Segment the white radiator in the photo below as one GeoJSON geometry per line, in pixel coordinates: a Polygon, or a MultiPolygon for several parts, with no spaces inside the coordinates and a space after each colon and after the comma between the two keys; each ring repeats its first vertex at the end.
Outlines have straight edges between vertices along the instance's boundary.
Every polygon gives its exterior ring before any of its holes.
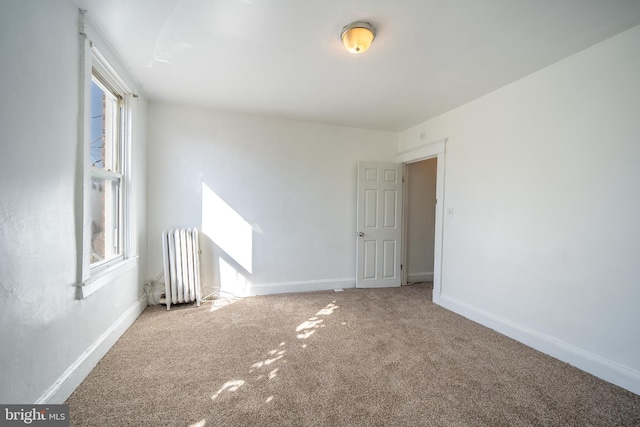
{"type": "Polygon", "coordinates": [[[171,304],[195,301],[200,306],[200,272],[198,233],[197,228],[192,229],[180,229],[165,231],[162,236],[163,244],[165,286],[165,303],[169,311],[171,304]]]}

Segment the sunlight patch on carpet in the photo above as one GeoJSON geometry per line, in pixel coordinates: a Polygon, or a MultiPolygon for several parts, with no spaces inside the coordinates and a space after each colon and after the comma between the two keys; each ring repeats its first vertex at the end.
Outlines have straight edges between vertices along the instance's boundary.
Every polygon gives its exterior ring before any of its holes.
{"type": "Polygon", "coordinates": [[[238,390],[241,386],[245,384],[245,381],[241,380],[233,380],[227,382],[212,396],[212,400],[215,400],[219,395],[225,391],[232,392],[234,392],[238,390]]]}
{"type": "Polygon", "coordinates": [[[230,305],[234,303],[243,299],[244,298],[228,297],[220,297],[222,298],[218,298],[211,301],[211,307],[210,312],[213,312],[230,305]]]}
{"type": "Polygon", "coordinates": [[[316,316],[323,315],[329,315],[333,314],[333,310],[334,311],[339,307],[336,305],[334,300],[333,302],[329,304],[324,308],[317,313],[316,312],[316,316]]]}

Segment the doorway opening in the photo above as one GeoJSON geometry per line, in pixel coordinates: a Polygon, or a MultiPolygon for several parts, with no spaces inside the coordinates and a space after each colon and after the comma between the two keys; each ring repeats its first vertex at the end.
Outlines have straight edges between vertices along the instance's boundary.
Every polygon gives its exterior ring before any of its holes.
{"type": "Polygon", "coordinates": [[[436,211],[436,202],[437,158],[432,158],[411,163],[405,165],[405,187],[406,201],[404,206],[405,210],[405,242],[406,254],[404,262],[404,269],[405,279],[402,284],[433,288],[436,211]]]}
{"type": "MultiPolygon", "coordinates": [[[[413,148],[398,153],[397,161],[404,164],[405,175],[411,164],[433,159],[436,163],[435,172],[436,177],[435,182],[435,212],[433,242],[431,246],[433,250],[432,257],[433,261],[432,274],[433,291],[432,296],[432,301],[439,305],[442,291],[443,236],[445,192],[446,138],[428,143],[421,143],[413,148]]],[[[407,205],[409,198],[407,191],[411,184],[410,182],[403,186],[403,224],[408,224],[407,212],[409,212],[407,205]]],[[[403,266],[407,264],[408,245],[407,247],[407,227],[403,226],[403,243],[402,260],[403,266]]],[[[407,269],[403,267],[402,286],[407,284],[407,269]]],[[[415,271],[411,274],[422,273],[431,273],[431,271],[415,271]]],[[[423,133],[419,139],[424,140],[423,133]]],[[[426,186],[430,185],[422,183],[426,186]]]]}

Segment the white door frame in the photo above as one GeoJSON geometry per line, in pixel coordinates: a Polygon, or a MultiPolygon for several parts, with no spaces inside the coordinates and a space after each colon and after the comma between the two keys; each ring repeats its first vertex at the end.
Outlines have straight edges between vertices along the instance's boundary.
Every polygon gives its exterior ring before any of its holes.
{"type": "MultiPolygon", "coordinates": [[[[440,298],[442,290],[443,235],[445,190],[445,173],[446,139],[442,139],[417,146],[397,154],[396,161],[405,165],[416,162],[433,158],[437,158],[436,193],[436,197],[437,201],[436,206],[435,223],[434,244],[434,266],[433,289],[433,302],[440,305],[440,298]]],[[[402,272],[402,285],[406,285],[406,258],[407,248],[406,229],[403,229],[402,272]]],[[[403,215],[406,215],[406,206],[403,206],[403,215]]],[[[403,202],[406,203],[406,196],[403,202]]],[[[409,187],[405,184],[404,188],[409,187]]],[[[403,221],[405,225],[407,221],[403,221]]]]}

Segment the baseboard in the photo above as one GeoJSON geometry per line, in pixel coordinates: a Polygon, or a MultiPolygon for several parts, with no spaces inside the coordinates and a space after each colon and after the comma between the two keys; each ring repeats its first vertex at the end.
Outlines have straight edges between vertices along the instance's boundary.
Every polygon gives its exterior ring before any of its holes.
{"type": "Polygon", "coordinates": [[[578,368],[606,381],[640,395],[640,372],[634,370],[574,346],[563,341],[528,328],[447,296],[441,294],[440,301],[441,306],[498,332],[535,349],[578,368]]]}
{"type": "Polygon", "coordinates": [[[407,276],[407,282],[409,283],[418,282],[433,281],[434,272],[420,272],[418,273],[408,273],[407,276]]]}
{"type": "Polygon", "coordinates": [[[347,279],[337,279],[321,280],[307,281],[287,282],[252,285],[246,289],[247,296],[267,295],[272,294],[320,291],[327,290],[351,288],[355,288],[355,278],[349,278],[347,279]]]}
{"type": "Polygon", "coordinates": [[[147,304],[147,296],[145,295],[137,300],[127,311],[120,316],[112,326],[99,337],[97,341],[86,350],[56,381],[34,404],[53,404],[64,403],[77,387],[87,376],[100,360],[146,308],[147,304]]]}

